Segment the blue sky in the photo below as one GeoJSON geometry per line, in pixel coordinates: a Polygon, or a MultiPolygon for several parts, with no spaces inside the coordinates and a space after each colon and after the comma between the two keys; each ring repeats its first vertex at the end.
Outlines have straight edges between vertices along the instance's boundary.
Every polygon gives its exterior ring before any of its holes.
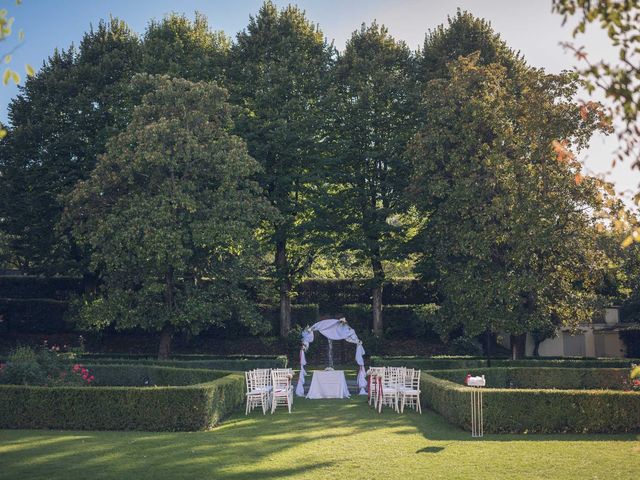
{"type": "MultiPolygon", "coordinates": [[[[375,20],[386,25],[394,37],[404,40],[413,50],[421,45],[428,30],[446,21],[447,15],[454,14],[458,7],[490,21],[510,47],[521,52],[530,64],[554,72],[572,68],[575,64],[573,57],[560,46],[559,42],[570,40],[570,28],[561,26],[562,18],[551,13],[551,0],[476,0],[462,1],[426,0],[300,0],[295,3],[305,10],[312,21],[319,24],[326,37],[341,49],[349,35],[363,23],[375,20]]],[[[26,62],[38,69],[55,48],[66,48],[72,43],[78,43],[88,26],[112,15],[121,18],[137,33],[142,34],[150,19],[157,19],[170,12],[184,13],[190,16],[196,11],[204,12],[214,30],[222,30],[232,37],[246,26],[250,15],[255,14],[263,0],[24,0],[21,6],[15,6],[15,0],[0,0],[0,8],[7,8],[16,19],[14,28],[25,30],[25,43],[14,53],[12,66],[22,72],[26,62]]],[[[612,151],[616,148],[616,138],[595,137],[588,151],[581,155],[586,171],[592,174],[604,174],[611,170],[612,151]]],[[[585,45],[592,59],[616,55],[605,35],[594,28],[576,43],[585,45]]],[[[618,166],[605,176],[615,182],[618,190],[636,191],[640,182],[640,172],[631,169],[627,162],[618,166]]],[[[7,105],[18,89],[12,87],[0,87],[0,120],[6,120],[7,105]]],[[[282,7],[290,2],[276,1],[282,7]]]]}

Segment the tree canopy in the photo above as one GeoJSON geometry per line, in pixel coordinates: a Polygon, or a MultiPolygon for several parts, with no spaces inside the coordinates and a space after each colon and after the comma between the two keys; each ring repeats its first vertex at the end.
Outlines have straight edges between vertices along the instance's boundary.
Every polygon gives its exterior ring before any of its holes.
{"type": "Polygon", "coordinates": [[[324,193],[327,214],[323,219],[326,230],[332,232],[334,251],[354,251],[360,260],[368,263],[374,281],[372,295],[374,317],[373,326],[377,334],[382,334],[381,302],[382,288],[385,277],[383,261],[399,259],[404,256],[401,246],[405,234],[402,223],[404,191],[409,174],[409,166],[404,155],[408,140],[415,131],[418,94],[414,56],[406,45],[393,39],[384,26],[374,23],[368,27],[364,25],[352,35],[334,68],[332,88],[328,100],[331,117],[329,140],[332,153],[326,163],[328,186],[324,193]]]}
{"type": "Polygon", "coordinates": [[[290,323],[291,289],[296,278],[308,268],[314,258],[314,251],[310,249],[305,220],[310,214],[311,200],[318,181],[318,165],[321,155],[321,143],[325,130],[323,111],[320,104],[329,87],[330,71],[334,52],[317,26],[312,24],[298,7],[288,6],[281,10],[269,1],[264,3],[256,17],[252,17],[246,30],[240,32],[231,50],[228,77],[232,101],[243,109],[237,123],[237,131],[247,142],[250,154],[264,167],[260,180],[268,198],[281,214],[281,218],[272,226],[271,239],[277,281],[279,286],[281,310],[281,334],[286,336],[290,323]]]}
{"type": "Polygon", "coordinates": [[[226,92],[215,85],[165,77],[138,76],[134,81],[152,87],[134,111],[131,121],[124,131],[110,140],[90,177],[75,187],[66,215],[76,237],[92,247],[91,264],[100,274],[102,283],[96,296],[83,305],[80,314],[86,326],[102,327],[112,323],[118,328],[141,327],[164,332],[165,341],[160,352],[164,357],[168,352],[168,340],[174,328],[197,333],[210,324],[222,324],[235,318],[258,325],[252,306],[240,285],[242,280],[255,271],[262,260],[255,230],[273,214],[257,183],[250,179],[260,171],[260,165],[249,156],[244,141],[230,133],[233,127],[226,92]]]}
{"type": "Polygon", "coordinates": [[[559,324],[569,325],[590,320],[598,300],[597,289],[607,258],[595,243],[596,235],[588,209],[597,207],[597,189],[594,180],[580,177],[580,165],[567,151],[583,149],[599,121],[595,113],[584,116],[572,99],[577,87],[575,79],[567,75],[549,75],[531,68],[519,81],[527,89],[515,95],[505,68],[497,64],[481,65],[476,54],[450,63],[448,80],[431,80],[422,100],[429,122],[412,144],[411,155],[414,167],[411,190],[413,199],[430,217],[422,235],[424,256],[421,265],[424,276],[436,279],[447,329],[461,323],[469,335],[476,335],[487,329],[517,335],[559,324]],[[558,159],[552,146],[559,139],[564,139],[565,157],[558,159]]]}

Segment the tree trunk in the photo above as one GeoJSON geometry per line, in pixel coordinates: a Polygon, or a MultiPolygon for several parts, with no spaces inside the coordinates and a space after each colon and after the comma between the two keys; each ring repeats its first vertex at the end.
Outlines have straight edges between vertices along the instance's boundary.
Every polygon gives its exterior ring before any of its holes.
{"type": "Polygon", "coordinates": [[[279,287],[280,303],[280,338],[286,338],[291,328],[291,295],[290,297],[291,286],[288,268],[288,261],[286,253],[286,240],[281,240],[276,243],[276,254],[275,263],[279,287]]]}
{"type": "Polygon", "coordinates": [[[382,299],[384,276],[384,271],[379,257],[374,257],[371,259],[374,276],[374,285],[372,291],[372,302],[373,324],[373,333],[377,336],[382,336],[383,332],[383,304],[382,299]]]}
{"type": "Polygon", "coordinates": [[[514,360],[520,359],[525,356],[526,338],[526,334],[514,335],[510,335],[511,351],[511,359],[514,360]]]}
{"type": "Polygon", "coordinates": [[[171,347],[173,335],[173,329],[171,325],[165,324],[161,332],[160,337],[158,353],[158,360],[165,360],[169,359],[171,352],[171,347]]]}

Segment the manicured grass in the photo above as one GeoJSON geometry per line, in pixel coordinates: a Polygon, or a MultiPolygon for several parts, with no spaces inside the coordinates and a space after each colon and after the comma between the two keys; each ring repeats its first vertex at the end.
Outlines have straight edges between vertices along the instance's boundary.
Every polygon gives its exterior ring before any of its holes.
{"type": "Polygon", "coordinates": [[[480,440],[473,440],[469,433],[452,427],[435,414],[426,410],[421,417],[413,411],[400,415],[385,410],[380,416],[369,409],[363,396],[349,400],[310,401],[296,398],[294,412],[290,415],[280,410],[273,416],[256,411],[246,418],[242,413],[235,414],[221,426],[211,431],[190,433],[17,431],[0,430],[0,479],[90,479],[121,478],[150,479],[173,478],[251,479],[292,478],[325,479],[530,479],[637,479],[640,474],[640,435],[489,435],[480,440]]]}

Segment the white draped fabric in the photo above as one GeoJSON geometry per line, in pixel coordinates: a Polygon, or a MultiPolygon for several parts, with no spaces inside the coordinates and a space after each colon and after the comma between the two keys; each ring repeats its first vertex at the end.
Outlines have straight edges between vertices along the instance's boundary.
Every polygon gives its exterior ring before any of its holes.
{"type": "Polygon", "coordinates": [[[357,344],[355,358],[359,368],[357,379],[361,395],[366,395],[366,389],[367,383],[365,374],[364,361],[363,357],[365,351],[355,331],[348,325],[344,319],[326,319],[318,322],[312,326],[305,329],[301,335],[302,347],[300,353],[300,362],[301,366],[299,379],[296,388],[296,395],[300,396],[304,396],[304,388],[306,372],[304,368],[307,362],[304,352],[308,349],[309,345],[314,339],[314,332],[318,332],[330,340],[345,340],[351,343],[357,344]]]}

